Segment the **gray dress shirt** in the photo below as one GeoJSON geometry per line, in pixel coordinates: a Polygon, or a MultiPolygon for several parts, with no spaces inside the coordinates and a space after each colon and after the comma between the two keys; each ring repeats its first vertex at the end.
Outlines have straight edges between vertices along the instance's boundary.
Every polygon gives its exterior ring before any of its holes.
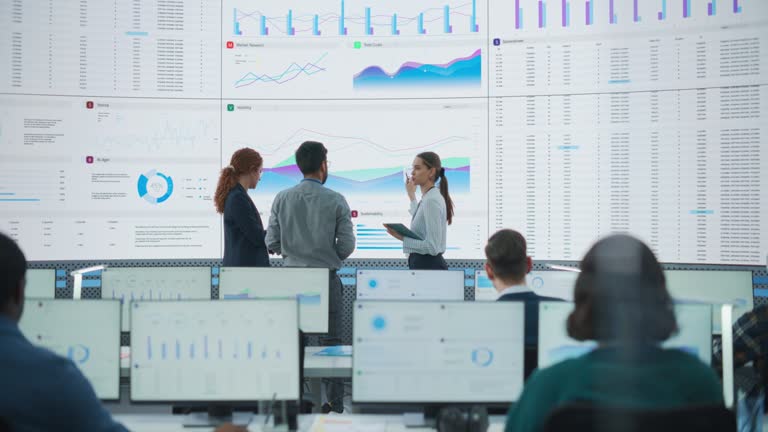
{"type": "Polygon", "coordinates": [[[266,241],[268,248],[276,253],[282,254],[285,266],[296,267],[309,267],[339,269],[343,260],[350,256],[355,248],[355,239],[350,208],[342,195],[325,187],[318,181],[306,178],[299,185],[280,192],[273,203],[267,232],[266,241]]]}

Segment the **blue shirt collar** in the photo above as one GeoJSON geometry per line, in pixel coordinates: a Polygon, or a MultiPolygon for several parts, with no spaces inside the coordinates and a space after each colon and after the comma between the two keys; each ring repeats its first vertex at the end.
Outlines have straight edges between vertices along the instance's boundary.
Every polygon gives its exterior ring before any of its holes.
{"type": "Polygon", "coordinates": [[[312,182],[322,185],[324,184],[320,181],[316,179],[310,178],[306,178],[302,179],[302,182],[312,182]]]}

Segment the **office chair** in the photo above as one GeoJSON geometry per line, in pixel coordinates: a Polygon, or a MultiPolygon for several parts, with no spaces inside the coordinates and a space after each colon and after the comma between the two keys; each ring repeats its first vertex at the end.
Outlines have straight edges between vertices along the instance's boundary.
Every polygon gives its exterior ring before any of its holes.
{"type": "Polygon", "coordinates": [[[736,418],[734,413],[722,406],[693,406],[675,409],[655,410],[638,410],[625,408],[598,406],[588,403],[575,403],[563,406],[554,410],[548,417],[544,426],[544,432],[563,432],[567,431],[594,432],[674,432],[685,431],[708,432],[721,432],[736,431],[736,418]]]}

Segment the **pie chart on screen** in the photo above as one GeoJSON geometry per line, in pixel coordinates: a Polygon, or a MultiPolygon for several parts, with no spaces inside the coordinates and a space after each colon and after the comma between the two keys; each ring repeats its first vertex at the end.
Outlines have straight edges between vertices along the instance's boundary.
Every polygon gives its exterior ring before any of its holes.
{"type": "Polygon", "coordinates": [[[139,196],[151,204],[159,204],[169,199],[173,192],[173,181],[171,177],[164,174],[153,169],[139,176],[137,187],[139,196]]]}

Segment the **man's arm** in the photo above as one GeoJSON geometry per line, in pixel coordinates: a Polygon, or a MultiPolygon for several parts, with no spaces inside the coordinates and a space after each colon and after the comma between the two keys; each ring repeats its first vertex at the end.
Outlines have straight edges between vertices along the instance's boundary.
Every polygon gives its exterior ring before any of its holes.
{"type": "Polygon", "coordinates": [[[278,216],[279,214],[279,209],[282,199],[280,194],[278,194],[273,203],[271,209],[267,232],[266,235],[266,243],[268,249],[276,254],[281,254],[281,233],[278,216]]]}
{"type": "Polygon", "coordinates": [[[336,224],[336,242],[335,247],[337,255],[342,261],[347,258],[354,252],[356,243],[351,216],[351,211],[345,199],[341,196],[341,204],[337,207],[336,224]]]}

